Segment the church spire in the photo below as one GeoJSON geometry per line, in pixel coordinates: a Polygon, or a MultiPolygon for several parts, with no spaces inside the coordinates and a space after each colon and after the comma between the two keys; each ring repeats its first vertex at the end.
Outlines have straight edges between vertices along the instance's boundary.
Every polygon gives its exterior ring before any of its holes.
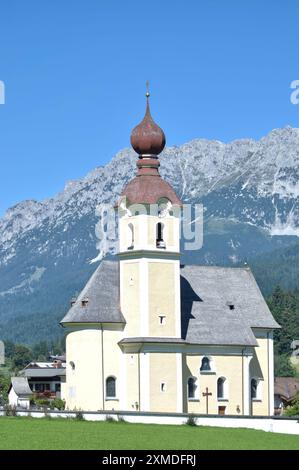
{"type": "Polygon", "coordinates": [[[146,111],[143,119],[133,130],[131,134],[131,144],[136,153],[139,155],[139,159],[137,163],[138,170],[138,175],[145,174],[152,175],[158,173],[158,168],[160,164],[157,156],[163,151],[166,141],[164,132],[154,121],[151,115],[149,100],[150,94],[147,87],[146,98],[146,111]]]}
{"type": "Polygon", "coordinates": [[[157,204],[161,198],[167,199],[174,205],[182,206],[182,203],[169,183],[162,179],[158,171],[160,164],[158,156],[164,149],[166,141],[164,132],[154,121],[151,115],[149,100],[150,95],[147,88],[146,97],[146,111],[143,119],[133,130],[131,134],[131,143],[134,150],[139,156],[137,163],[138,171],[135,178],[131,180],[123,190],[120,199],[115,207],[118,207],[125,196],[128,204],[136,204],[136,203],[148,205],[153,204],[157,204]]]}

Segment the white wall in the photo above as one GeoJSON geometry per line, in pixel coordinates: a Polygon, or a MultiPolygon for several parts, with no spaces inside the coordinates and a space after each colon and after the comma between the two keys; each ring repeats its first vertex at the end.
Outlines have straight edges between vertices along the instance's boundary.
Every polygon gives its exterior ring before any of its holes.
{"type": "Polygon", "coordinates": [[[12,387],[8,395],[9,403],[10,406],[17,406],[18,402],[18,397],[13,388],[12,387]]]}
{"type": "MultiPolygon", "coordinates": [[[[257,418],[252,418],[216,417],[205,417],[199,416],[196,420],[196,424],[202,426],[207,426],[233,428],[247,428],[278,433],[299,435],[299,423],[297,419],[287,419],[257,418]]],[[[156,424],[164,424],[181,425],[186,423],[187,415],[172,414],[166,415],[149,413],[145,414],[141,413],[120,413],[118,414],[128,422],[133,423],[156,424]]],[[[83,413],[84,417],[87,421],[105,421],[108,416],[112,416],[117,420],[117,414],[112,412],[104,413],[83,413]]],[[[42,412],[34,411],[18,411],[17,416],[29,416],[36,418],[42,418],[46,415],[42,412]]],[[[65,418],[76,417],[75,413],[69,412],[54,412],[50,411],[46,414],[51,417],[65,418]]],[[[5,412],[0,410],[0,416],[5,415],[5,412]]]]}
{"type": "Polygon", "coordinates": [[[8,395],[9,403],[10,406],[21,407],[19,408],[29,409],[30,405],[30,399],[28,398],[18,397],[13,388],[12,387],[8,395]]]}

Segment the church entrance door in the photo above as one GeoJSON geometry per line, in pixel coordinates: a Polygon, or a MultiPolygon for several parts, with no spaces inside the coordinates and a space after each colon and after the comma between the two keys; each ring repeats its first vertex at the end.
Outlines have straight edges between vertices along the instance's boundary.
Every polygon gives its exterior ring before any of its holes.
{"type": "Polygon", "coordinates": [[[218,409],[218,414],[221,415],[225,415],[225,411],[226,407],[224,406],[219,406],[218,409]]]}

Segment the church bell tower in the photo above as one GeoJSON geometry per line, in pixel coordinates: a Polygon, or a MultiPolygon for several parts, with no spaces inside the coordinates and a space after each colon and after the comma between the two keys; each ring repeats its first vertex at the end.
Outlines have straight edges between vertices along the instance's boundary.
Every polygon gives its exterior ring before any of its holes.
{"type": "Polygon", "coordinates": [[[149,93],[146,93],[146,113],[141,123],[134,128],[131,135],[131,144],[139,157],[137,161],[137,174],[124,189],[116,206],[119,212],[119,245],[120,277],[120,298],[121,310],[126,320],[125,334],[127,338],[137,337],[150,338],[181,338],[180,297],[180,214],[182,203],[171,186],[160,177],[159,170],[160,163],[158,157],[165,147],[165,136],[163,131],[154,121],[151,115],[149,103],[149,93]]]}

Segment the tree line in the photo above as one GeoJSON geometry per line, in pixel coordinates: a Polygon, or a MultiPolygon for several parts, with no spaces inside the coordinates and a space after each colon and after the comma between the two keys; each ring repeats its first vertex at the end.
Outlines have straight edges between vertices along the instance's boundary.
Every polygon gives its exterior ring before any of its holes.
{"type": "Polygon", "coordinates": [[[275,369],[275,376],[285,376],[292,377],[299,376],[298,371],[290,362],[291,348],[291,342],[294,340],[299,340],[299,289],[288,291],[283,289],[278,285],[274,290],[272,294],[267,300],[268,305],[276,321],[280,324],[281,328],[274,331],[274,351],[275,355],[274,359],[275,369]]]}

